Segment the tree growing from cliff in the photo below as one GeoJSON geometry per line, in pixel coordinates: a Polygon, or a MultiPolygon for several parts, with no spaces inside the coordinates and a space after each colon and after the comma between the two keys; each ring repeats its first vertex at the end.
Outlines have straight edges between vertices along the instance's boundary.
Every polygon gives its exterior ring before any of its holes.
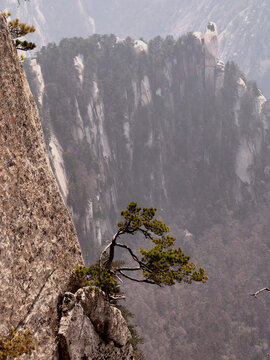
{"type": "Polygon", "coordinates": [[[185,282],[190,284],[194,281],[206,283],[207,277],[203,268],[196,270],[196,266],[184,252],[181,248],[174,248],[175,238],[169,234],[170,230],[168,226],[155,217],[156,209],[152,207],[148,208],[142,208],[138,206],[136,202],[131,202],[126,209],[121,212],[122,220],[117,224],[118,230],[114,235],[109,244],[105,247],[100,256],[98,264],[87,268],[81,267],[77,268],[77,275],[87,275],[92,285],[100,287],[110,298],[115,299],[119,296],[120,290],[117,284],[117,279],[123,277],[136,282],[162,286],[171,286],[177,283],[185,282]],[[127,235],[141,235],[148,243],[152,245],[149,250],[140,247],[137,252],[131,246],[127,245],[127,241],[119,241],[127,235]],[[121,262],[115,263],[115,252],[116,248],[120,248],[127,252],[130,258],[133,262],[135,266],[126,266],[121,262]]]}
{"type": "MultiPolygon", "coordinates": [[[[15,45],[18,50],[25,51],[33,50],[36,46],[36,44],[32,42],[29,42],[25,40],[21,41],[19,38],[27,35],[27,34],[35,32],[36,30],[34,26],[30,26],[24,23],[21,23],[19,19],[17,18],[14,20],[10,20],[8,23],[8,28],[15,45]]],[[[11,13],[3,13],[3,15],[7,18],[11,16],[11,13]]]]}

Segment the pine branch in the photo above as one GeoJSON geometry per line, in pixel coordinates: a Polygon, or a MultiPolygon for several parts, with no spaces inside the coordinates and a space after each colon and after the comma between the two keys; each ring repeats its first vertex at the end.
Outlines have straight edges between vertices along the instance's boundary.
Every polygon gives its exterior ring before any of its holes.
{"type": "Polygon", "coordinates": [[[140,269],[148,269],[146,270],[150,271],[152,270],[148,268],[145,263],[142,262],[127,245],[118,243],[115,243],[115,246],[119,246],[119,247],[127,249],[132,257],[134,261],[135,261],[140,265],[140,269]]]}
{"type": "Polygon", "coordinates": [[[120,267],[122,268],[117,268],[114,270],[119,271],[137,271],[141,270],[141,267],[120,267]]]}
{"type": "Polygon", "coordinates": [[[119,229],[114,235],[111,241],[103,250],[100,256],[99,260],[99,264],[100,270],[102,267],[102,260],[106,253],[108,249],[110,250],[109,253],[109,259],[103,264],[108,268],[110,268],[114,257],[114,251],[116,239],[123,233],[123,230],[119,229]]]}
{"type": "Polygon", "coordinates": [[[138,279],[131,277],[124,273],[120,270],[119,269],[119,273],[126,278],[133,281],[141,283],[147,283],[157,285],[161,287],[161,285],[151,280],[147,279],[138,279]]]}

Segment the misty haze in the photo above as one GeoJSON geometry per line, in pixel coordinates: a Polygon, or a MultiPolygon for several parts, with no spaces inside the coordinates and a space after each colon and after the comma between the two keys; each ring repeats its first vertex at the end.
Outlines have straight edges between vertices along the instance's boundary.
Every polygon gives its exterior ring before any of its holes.
{"type": "Polygon", "coordinates": [[[265,0],[173,0],[28,0],[0,0],[0,44],[0,112],[1,116],[0,227],[0,359],[22,355],[24,359],[199,360],[264,360],[270,352],[268,315],[270,306],[269,282],[270,220],[270,101],[270,3],[265,0]],[[16,51],[29,43],[16,43],[18,30],[9,22],[15,18],[36,28],[21,39],[37,44],[33,51],[16,51]],[[12,328],[21,334],[24,348],[8,354],[6,340],[11,349],[15,338],[12,328]],[[138,269],[139,274],[135,281],[130,280],[138,269]],[[31,341],[23,334],[31,330],[31,341]],[[134,202],[146,210],[135,208],[134,202]]]}

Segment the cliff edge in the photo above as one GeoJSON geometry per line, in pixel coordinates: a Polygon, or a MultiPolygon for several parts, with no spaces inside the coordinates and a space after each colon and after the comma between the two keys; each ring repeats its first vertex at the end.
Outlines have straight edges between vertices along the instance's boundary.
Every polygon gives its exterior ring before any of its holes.
{"type": "Polygon", "coordinates": [[[5,19],[0,14],[0,165],[0,277],[1,281],[0,290],[0,334],[6,334],[11,327],[31,330],[38,350],[31,356],[36,359],[52,359],[55,349],[55,334],[57,330],[57,306],[60,294],[64,293],[71,272],[77,264],[82,263],[80,251],[74,227],[60,194],[50,168],[37,109],[13,44],[8,33],[5,19]]]}

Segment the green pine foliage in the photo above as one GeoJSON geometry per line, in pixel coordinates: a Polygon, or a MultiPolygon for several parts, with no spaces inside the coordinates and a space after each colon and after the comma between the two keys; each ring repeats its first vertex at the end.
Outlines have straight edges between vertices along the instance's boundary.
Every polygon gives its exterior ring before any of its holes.
{"type": "Polygon", "coordinates": [[[36,30],[34,26],[30,26],[24,23],[21,23],[19,19],[17,17],[15,20],[11,20],[8,24],[10,32],[14,40],[15,39],[27,35],[27,34],[35,32],[35,30],[36,30]]]}
{"type": "MultiPolygon", "coordinates": [[[[20,21],[17,17],[15,20],[11,20],[8,22],[8,26],[10,34],[14,41],[14,43],[17,49],[22,51],[26,51],[33,50],[36,46],[36,44],[32,42],[29,42],[25,40],[22,41],[17,38],[19,38],[27,35],[36,31],[35,27],[20,22],[20,21]]],[[[11,13],[5,13],[4,11],[3,15],[7,18],[11,16],[11,13]]]]}
{"type": "Polygon", "coordinates": [[[116,295],[120,294],[120,289],[115,278],[113,277],[109,271],[105,269],[101,272],[98,265],[93,265],[88,267],[82,266],[77,266],[75,270],[75,274],[80,278],[84,278],[84,276],[87,280],[86,284],[90,286],[91,289],[97,288],[103,291],[106,295],[109,300],[112,295],[116,295]]]}
{"type": "MultiPolygon", "coordinates": [[[[132,202],[127,207],[121,214],[125,220],[118,223],[119,235],[126,234],[133,234],[141,233],[145,239],[151,241],[154,245],[149,251],[140,247],[141,258],[135,257],[131,253],[133,260],[139,264],[138,270],[142,273],[143,279],[137,281],[141,281],[161,286],[166,285],[170,286],[183,281],[190,284],[194,281],[205,283],[208,279],[203,268],[196,271],[196,266],[184,252],[181,248],[174,248],[175,238],[169,234],[170,230],[168,226],[161,221],[155,218],[156,209],[151,207],[149,208],[142,208],[138,206],[136,202],[132,202]]],[[[125,272],[130,270],[127,268],[114,269],[122,275],[126,276],[125,272]]],[[[125,246],[117,244],[115,246],[125,247],[130,253],[130,249],[125,246]]]]}
{"type": "Polygon", "coordinates": [[[155,217],[156,209],[152,207],[148,208],[142,208],[138,206],[136,202],[131,202],[121,214],[124,219],[117,224],[118,228],[117,232],[113,237],[110,244],[104,249],[100,257],[99,264],[87,267],[83,266],[78,266],[75,270],[75,274],[80,278],[86,277],[88,285],[92,288],[96,287],[104,291],[109,300],[116,300],[121,294],[119,286],[117,282],[117,278],[123,277],[133,281],[151,284],[161,286],[171,286],[177,283],[184,282],[190,284],[194,281],[205,283],[208,278],[203,267],[196,270],[196,266],[184,252],[181,248],[174,248],[175,238],[169,234],[170,228],[160,220],[155,217]],[[119,243],[118,240],[124,234],[134,235],[141,234],[145,240],[154,244],[150,251],[139,247],[140,257],[135,251],[125,244],[119,243]],[[115,248],[118,247],[127,250],[133,262],[135,262],[136,266],[126,266],[123,262],[115,261],[115,248]],[[133,274],[139,272],[139,277],[133,274]],[[131,271],[132,275],[129,275],[131,271]]]}
{"type": "Polygon", "coordinates": [[[148,208],[142,208],[138,206],[136,202],[131,202],[121,214],[124,219],[117,224],[118,228],[117,232],[101,254],[99,264],[87,267],[83,266],[78,266],[75,270],[75,274],[80,278],[86,277],[88,285],[92,288],[98,288],[104,291],[109,300],[114,301],[120,297],[123,298],[119,286],[117,282],[117,278],[123,277],[136,282],[147,283],[160,286],[171,286],[177,283],[185,282],[190,284],[194,281],[205,283],[208,279],[203,268],[196,270],[196,266],[184,252],[181,248],[174,248],[175,238],[169,235],[170,228],[160,220],[155,217],[156,209],[152,207],[148,208]],[[134,235],[141,234],[146,241],[154,244],[150,251],[139,247],[140,256],[126,244],[119,243],[118,240],[124,234],[134,235]],[[125,266],[124,262],[115,261],[115,248],[118,247],[127,250],[132,261],[135,262],[136,266],[125,266]],[[133,274],[139,273],[138,277],[133,274]]]}
{"type": "Polygon", "coordinates": [[[25,51],[32,50],[36,47],[35,43],[31,42],[27,42],[26,40],[22,41],[21,41],[18,39],[16,39],[15,44],[17,49],[20,50],[25,51]]]}

